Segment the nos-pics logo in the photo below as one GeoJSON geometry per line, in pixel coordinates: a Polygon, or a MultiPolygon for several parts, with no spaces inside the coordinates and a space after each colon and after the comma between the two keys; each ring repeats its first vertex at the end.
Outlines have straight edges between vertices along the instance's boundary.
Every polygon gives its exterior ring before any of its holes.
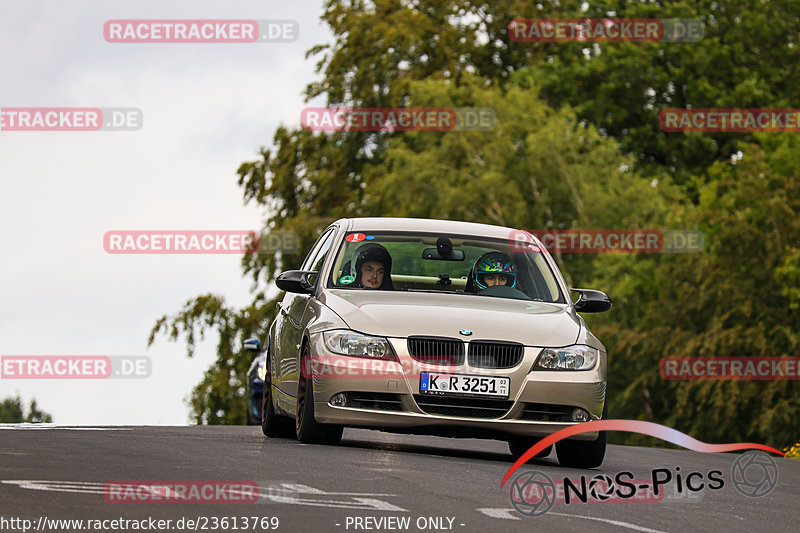
{"type": "MultiPolygon", "coordinates": [[[[674,475],[669,469],[661,468],[651,470],[651,482],[640,485],[632,483],[633,473],[621,472],[612,477],[605,474],[597,474],[588,480],[584,475],[577,481],[566,477],[558,485],[547,475],[539,471],[524,471],[514,477],[509,488],[509,496],[512,506],[520,513],[530,517],[540,516],[548,512],[558,500],[568,504],[576,500],[586,504],[589,496],[595,501],[605,501],[615,497],[635,501],[637,490],[650,490],[658,497],[659,487],[674,482],[677,494],[687,491],[695,492],[706,489],[719,490],[725,486],[721,471],[714,470],[705,474],[698,472],[680,473],[680,467],[676,467],[674,475]]],[[[778,479],[778,466],[770,456],[760,451],[750,451],[739,456],[734,462],[731,469],[731,482],[738,492],[749,497],[759,497],[769,494],[776,487],[778,479]]]]}

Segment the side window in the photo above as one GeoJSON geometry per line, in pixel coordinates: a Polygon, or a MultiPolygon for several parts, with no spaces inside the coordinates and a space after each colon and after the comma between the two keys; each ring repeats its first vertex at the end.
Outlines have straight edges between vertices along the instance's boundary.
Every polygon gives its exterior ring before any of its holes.
{"type": "MultiPolygon", "coordinates": [[[[321,236],[315,243],[311,250],[302,263],[301,270],[315,270],[310,266],[315,263],[315,258],[321,249],[330,239],[335,232],[335,228],[332,228],[321,236]]],[[[327,244],[329,248],[330,243],[327,244]]]]}
{"type": "MultiPolygon", "coordinates": [[[[319,272],[323,265],[325,259],[331,247],[335,230],[330,230],[323,238],[310,267],[308,270],[319,272]]],[[[315,285],[316,285],[319,274],[308,276],[308,281],[315,285]]]]}

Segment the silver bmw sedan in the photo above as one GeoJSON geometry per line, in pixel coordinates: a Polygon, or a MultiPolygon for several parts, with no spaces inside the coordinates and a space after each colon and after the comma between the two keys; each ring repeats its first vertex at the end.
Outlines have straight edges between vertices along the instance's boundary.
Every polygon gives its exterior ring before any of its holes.
{"type": "MultiPolygon", "coordinates": [[[[268,437],[295,435],[303,443],[338,444],[344,427],[360,427],[394,432],[507,440],[511,453],[519,456],[540,439],[570,425],[606,417],[607,352],[578,313],[607,311],[612,301],[601,291],[568,288],[552,257],[533,234],[512,228],[453,221],[403,218],[338,219],[323,232],[302,263],[301,269],[281,273],[275,284],[286,293],[268,333],[261,428],[268,437]],[[575,304],[569,296],[572,290],[580,294],[575,304]]],[[[585,469],[601,465],[606,451],[605,433],[583,433],[555,444],[558,460],[563,465],[585,469]]],[[[551,447],[538,455],[550,455],[551,447]]]]}

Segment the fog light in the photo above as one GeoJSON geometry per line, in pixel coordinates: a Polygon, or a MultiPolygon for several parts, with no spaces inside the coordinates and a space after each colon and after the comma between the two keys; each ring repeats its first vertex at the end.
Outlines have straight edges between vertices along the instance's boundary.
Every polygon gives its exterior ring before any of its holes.
{"type": "Polygon", "coordinates": [[[339,407],[345,407],[347,404],[347,396],[343,393],[339,393],[331,398],[330,403],[331,405],[339,407]]]}
{"type": "Polygon", "coordinates": [[[585,422],[589,420],[589,413],[584,410],[579,408],[575,408],[572,413],[572,420],[576,422],[585,422]]]}

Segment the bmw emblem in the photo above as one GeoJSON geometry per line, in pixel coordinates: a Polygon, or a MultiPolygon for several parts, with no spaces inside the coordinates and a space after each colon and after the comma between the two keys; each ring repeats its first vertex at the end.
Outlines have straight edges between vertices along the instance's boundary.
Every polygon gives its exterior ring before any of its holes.
{"type": "Polygon", "coordinates": [[[467,336],[473,335],[471,330],[463,329],[458,332],[462,335],[467,336]]]}

